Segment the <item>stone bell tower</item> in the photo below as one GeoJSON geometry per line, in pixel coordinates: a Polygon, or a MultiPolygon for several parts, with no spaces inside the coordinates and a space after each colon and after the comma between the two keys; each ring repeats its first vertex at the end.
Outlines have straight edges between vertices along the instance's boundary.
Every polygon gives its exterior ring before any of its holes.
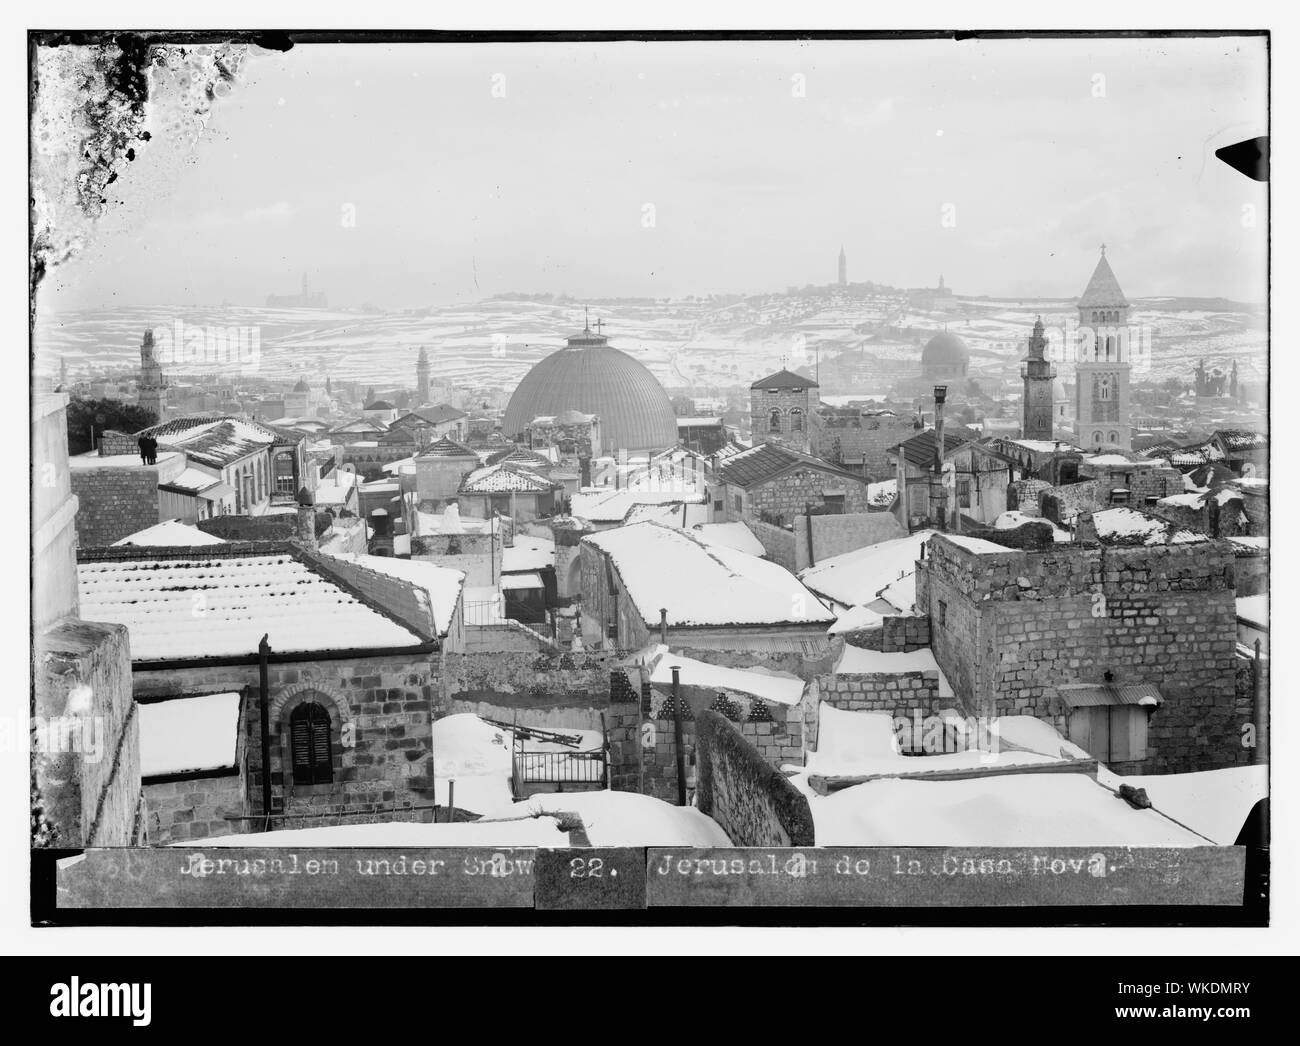
{"type": "Polygon", "coordinates": [[[1100,259],[1078,304],[1079,326],[1076,359],[1076,432],[1080,446],[1088,451],[1112,445],[1126,451],[1131,449],[1131,428],[1129,416],[1129,388],[1131,371],[1128,317],[1130,307],[1107,260],[1103,244],[1100,259]]]}

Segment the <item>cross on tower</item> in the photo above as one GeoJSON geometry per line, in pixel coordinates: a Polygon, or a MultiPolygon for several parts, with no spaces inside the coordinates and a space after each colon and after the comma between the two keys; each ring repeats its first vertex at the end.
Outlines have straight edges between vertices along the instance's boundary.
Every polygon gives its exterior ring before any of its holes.
{"type": "Polygon", "coordinates": [[[604,324],[603,319],[598,319],[596,322],[596,329],[598,334],[600,334],[603,328],[604,324]]]}
{"type": "Polygon", "coordinates": [[[1103,242],[1100,246],[1101,254],[1104,258],[1106,251],[1107,245],[1103,242]]]}

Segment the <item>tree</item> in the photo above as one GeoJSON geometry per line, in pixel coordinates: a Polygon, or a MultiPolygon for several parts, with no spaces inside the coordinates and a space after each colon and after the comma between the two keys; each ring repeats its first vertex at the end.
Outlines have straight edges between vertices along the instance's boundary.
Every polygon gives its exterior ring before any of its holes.
{"type": "Polygon", "coordinates": [[[107,399],[72,399],[66,411],[69,453],[75,455],[96,449],[92,437],[92,428],[96,440],[107,428],[127,433],[134,433],[156,424],[158,419],[151,411],[133,404],[107,399]]]}

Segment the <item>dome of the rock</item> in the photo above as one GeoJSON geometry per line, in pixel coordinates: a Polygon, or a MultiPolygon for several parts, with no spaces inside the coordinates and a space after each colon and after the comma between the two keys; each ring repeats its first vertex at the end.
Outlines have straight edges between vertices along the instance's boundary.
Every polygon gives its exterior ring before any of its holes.
{"type": "Polygon", "coordinates": [[[610,346],[606,337],[587,330],[567,339],[567,346],[540,360],[524,377],[509,400],[503,423],[503,433],[509,438],[519,437],[536,417],[556,417],[570,410],[598,416],[604,453],[620,450],[639,451],[665,449],[677,443],[676,417],[667,393],[646,367],[627,354],[610,346]]]}
{"type": "Polygon", "coordinates": [[[932,337],[924,347],[922,355],[922,366],[965,366],[969,360],[969,352],[965,343],[959,336],[944,330],[932,337]]]}

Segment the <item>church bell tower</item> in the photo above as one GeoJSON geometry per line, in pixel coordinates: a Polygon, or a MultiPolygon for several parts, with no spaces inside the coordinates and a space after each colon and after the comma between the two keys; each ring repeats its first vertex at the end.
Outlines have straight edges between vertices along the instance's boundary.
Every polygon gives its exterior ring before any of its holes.
{"type": "Polygon", "coordinates": [[[1076,431],[1079,444],[1084,450],[1096,450],[1106,445],[1126,451],[1131,449],[1131,427],[1129,417],[1130,354],[1129,305],[1107,260],[1103,244],[1100,259],[1078,304],[1079,326],[1076,350],[1076,431]]]}

